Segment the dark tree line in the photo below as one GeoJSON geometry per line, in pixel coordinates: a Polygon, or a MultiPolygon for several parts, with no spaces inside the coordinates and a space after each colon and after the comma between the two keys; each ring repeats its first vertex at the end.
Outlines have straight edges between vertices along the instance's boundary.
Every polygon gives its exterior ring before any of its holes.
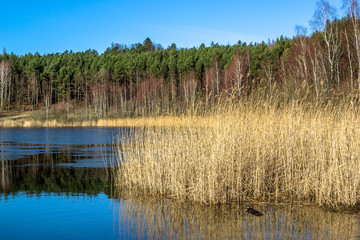
{"type": "Polygon", "coordinates": [[[112,44],[104,53],[100,54],[94,50],[88,50],[84,52],[68,52],[42,55],[36,54],[28,54],[21,56],[3,53],[0,57],[0,109],[22,108],[27,109],[45,108],[47,113],[54,105],[63,104],[69,112],[69,106],[76,104],[84,106],[89,114],[94,114],[98,117],[103,117],[112,112],[121,116],[172,113],[181,113],[194,110],[199,103],[210,107],[218,97],[235,96],[241,99],[249,96],[255,92],[262,91],[265,97],[282,96],[286,99],[299,98],[304,92],[309,93],[316,99],[331,95],[336,91],[346,94],[351,93],[360,94],[360,37],[358,4],[356,0],[343,0],[347,14],[341,18],[337,18],[335,9],[325,0],[320,0],[317,4],[317,9],[311,22],[313,30],[309,36],[305,27],[297,26],[297,35],[291,39],[282,36],[272,42],[252,43],[248,44],[240,41],[232,46],[215,44],[208,46],[203,44],[196,48],[177,48],[174,43],[166,49],[147,38],[144,42],[129,46],[121,44],[112,44]]]}
{"type": "Polygon", "coordinates": [[[282,36],[270,45],[265,43],[255,44],[238,43],[232,46],[225,46],[214,44],[207,48],[203,43],[200,47],[191,49],[177,48],[174,43],[166,49],[152,43],[150,39],[146,39],[143,44],[135,44],[131,46],[113,44],[102,55],[93,50],[82,52],[68,52],[42,55],[36,54],[27,54],[23,56],[18,56],[4,53],[1,57],[1,62],[12,72],[5,89],[6,95],[1,102],[5,109],[17,108],[34,109],[41,107],[50,108],[52,104],[75,101],[82,102],[92,108],[99,117],[104,116],[110,109],[114,109],[125,114],[132,112],[137,115],[151,113],[160,107],[164,111],[170,111],[175,108],[194,107],[195,102],[199,97],[209,101],[224,92],[231,93],[236,87],[240,97],[246,86],[250,87],[250,81],[260,82],[262,77],[261,67],[269,61],[275,68],[279,68],[279,60],[285,50],[290,48],[290,40],[282,36]]]}

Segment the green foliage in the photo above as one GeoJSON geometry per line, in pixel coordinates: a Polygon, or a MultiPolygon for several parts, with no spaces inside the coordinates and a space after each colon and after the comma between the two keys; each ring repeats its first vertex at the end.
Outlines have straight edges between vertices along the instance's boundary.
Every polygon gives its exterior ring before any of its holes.
{"type": "Polygon", "coordinates": [[[139,43],[129,46],[118,44],[113,44],[102,54],[90,49],[84,52],[77,52],[67,51],[60,53],[42,55],[38,54],[27,54],[23,56],[10,55],[2,56],[11,59],[13,79],[21,80],[20,84],[15,84],[12,93],[18,95],[13,97],[16,106],[16,99],[31,99],[32,90],[30,78],[35,75],[39,82],[38,92],[39,103],[44,99],[42,86],[48,84],[52,87],[52,104],[65,100],[69,96],[73,99],[84,100],[87,91],[93,86],[100,82],[102,84],[112,82],[118,86],[125,83],[136,83],[152,76],[158,79],[162,79],[167,83],[173,83],[177,86],[187,75],[193,72],[198,81],[202,83],[206,71],[212,67],[216,58],[223,71],[230,66],[234,53],[239,52],[244,55],[250,52],[250,72],[253,79],[261,78],[261,67],[263,62],[271,59],[274,65],[277,65],[280,58],[284,52],[291,47],[289,39],[281,37],[275,41],[275,46],[269,47],[266,43],[248,45],[240,41],[234,46],[214,44],[208,47],[202,44],[197,48],[178,48],[174,43],[165,50],[159,45],[155,45],[148,37],[143,43],[139,43]]]}

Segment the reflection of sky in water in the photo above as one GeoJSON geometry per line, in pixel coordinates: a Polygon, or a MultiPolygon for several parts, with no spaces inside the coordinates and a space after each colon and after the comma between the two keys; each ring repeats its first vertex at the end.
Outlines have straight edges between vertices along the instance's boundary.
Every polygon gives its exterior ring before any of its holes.
{"type": "Polygon", "coordinates": [[[119,128],[17,128],[13,129],[0,129],[0,142],[15,142],[19,143],[40,144],[49,144],[54,145],[58,144],[73,145],[79,145],[102,144],[111,144],[113,140],[120,132],[119,128]]]}
{"type": "MultiPolygon", "coordinates": [[[[113,211],[111,207],[111,200],[105,194],[101,193],[95,196],[81,195],[83,196],[72,196],[48,194],[37,195],[27,195],[24,193],[20,193],[14,198],[8,199],[5,205],[0,193],[0,226],[7,226],[1,227],[1,236],[11,239],[102,239],[118,239],[119,235],[119,229],[113,218],[113,211]]],[[[122,233],[123,238],[129,238],[129,234],[125,224],[122,233]]]]}
{"type": "Polygon", "coordinates": [[[279,206],[271,206],[259,205],[255,207],[265,213],[261,218],[245,213],[242,206],[238,205],[223,207],[214,207],[188,204],[171,200],[150,199],[127,197],[116,200],[101,192],[92,195],[84,194],[72,195],[48,193],[34,194],[29,194],[25,192],[18,192],[12,196],[8,196],[7,201],[0,193],[0,219],[1,235],[7,239],[337,239],[350,239],[355,222],[353,217],[349,215],[324,211],[320,209],[287,205],[279,206]]]}

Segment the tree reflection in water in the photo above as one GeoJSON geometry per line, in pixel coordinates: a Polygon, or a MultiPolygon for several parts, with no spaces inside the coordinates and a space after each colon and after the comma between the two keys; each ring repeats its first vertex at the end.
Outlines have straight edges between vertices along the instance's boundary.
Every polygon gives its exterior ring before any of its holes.
{"type": "Polygon", "coordinates": [[[105,185],[109,185],[109,179],[104,168],[95,168],[91,167],[87,168],[82,168],[58,167],[62,165],[71,164],[80,160],[87,160],[92,158],[88,156],[74,155],[74,152],[70,149],[63,151],[31,155],[17,160],[12,160],[0,161],[0,177],[1,181],[0,188],[0,192],[5,195],[14,194],[19,191],[26,191],[30,194],[51,193],[68,194],[72,195],[83,194],[97,194],[106,191],[105,185]]]}

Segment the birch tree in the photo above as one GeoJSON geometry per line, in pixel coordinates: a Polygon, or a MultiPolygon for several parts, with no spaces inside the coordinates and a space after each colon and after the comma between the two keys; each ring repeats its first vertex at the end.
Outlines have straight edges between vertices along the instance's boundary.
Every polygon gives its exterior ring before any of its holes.
{"type": "MultiPolygon", "coordinates": [[[[350,88],[352,92],[354,88],[354,75],[352,62],[353,60],[352,54],[350,48],[350,42],[348,34],[346,29],[344,30],[344,34],[346,41],[346,47],[348,60],[349,64],[350,80],[350,88]]],[[[359,79],[358,77],[358,81],[359,83],[359,79]]],[[[359,86],[360,88],[360,85],[359,86]]]]}
{"type": "Polygon", "coordinates": [[[339,85],[339,79],[338,75],[339,73],[338,69],[338,64],[340,53],[340,45],[339,32],[338,27],[335,21],[336,19],[336,9],[330,5],[328,1],[324,0],[319,0],[317,3],[317,7],[312,20],[311,24],[314,30],[319,32],[322,36],[325,44],[325,55],[329,66],[329,70],[328,79],[331,83],[335,78],[335,73],[337,77],[336,80],[339,85]]]}
{"type": "MultiPolygon", "coordinates": [[[[358,1],[356,0],[344,0],[344,7],[346,10],[353,27],[353,40],[355,47],[357,60],[358,70],[357,80],[358,84],[359,93],[360,95],[360,47],[359,18],[359,8],[358,1]]],[[[348,37],[346,32],[345,31],[346,35],[347,45],[349,45],[349,42],[348,37]]],[[[348,56],[350,53],[348,49],[348,51],[348,56]]]]}
{"type": "Polygon", "coordinates": [[[215,72],[216,94],[218,97],[220,94],[220,83],[221,79],[220,76],[221,68],[219,59],[217,55],[216,54],[213,58],[213,67],[215,72]]]}
{"type": "Polygon", "coordinates": [[[239,98],[240,100],[242,97],[242,93],[244,89],[244,86],[243,86],[246,81],[247,74],[249,66],[249,65],[245,56],[244,56],[240,53],[235,53],[232,60],[231,64],[228,70],[227,69],[227,74],[226,79],[229,79],[225,82],[230,82],[229,85],[231,85],[227,88],[232,88],[232,91],[236,91],[239,98]]]}
{"type": "Polygon", "coordinates": [[[9,87],[11,76],[11,72],[10,61],[3,59],[0,63],[0,110],[3,110],[4,108],[4,104],[9,96],[8,96],[7,92],[9,87]]]}
{"type": "Polygon", "coordinates": [[[308,49],[307,42],[307,29],[303,26],[297,25],[295,28],[296,32],[296,36],[297,38],[295,42],[295,44],[299,50],[299,53],[296,60],[301,70],[302,69],[303,70],[301,75],[302,75],[303,80],[305,80],[307,85],[308,85],[308,77],[307,58],[307,53],[308,49]]]}

